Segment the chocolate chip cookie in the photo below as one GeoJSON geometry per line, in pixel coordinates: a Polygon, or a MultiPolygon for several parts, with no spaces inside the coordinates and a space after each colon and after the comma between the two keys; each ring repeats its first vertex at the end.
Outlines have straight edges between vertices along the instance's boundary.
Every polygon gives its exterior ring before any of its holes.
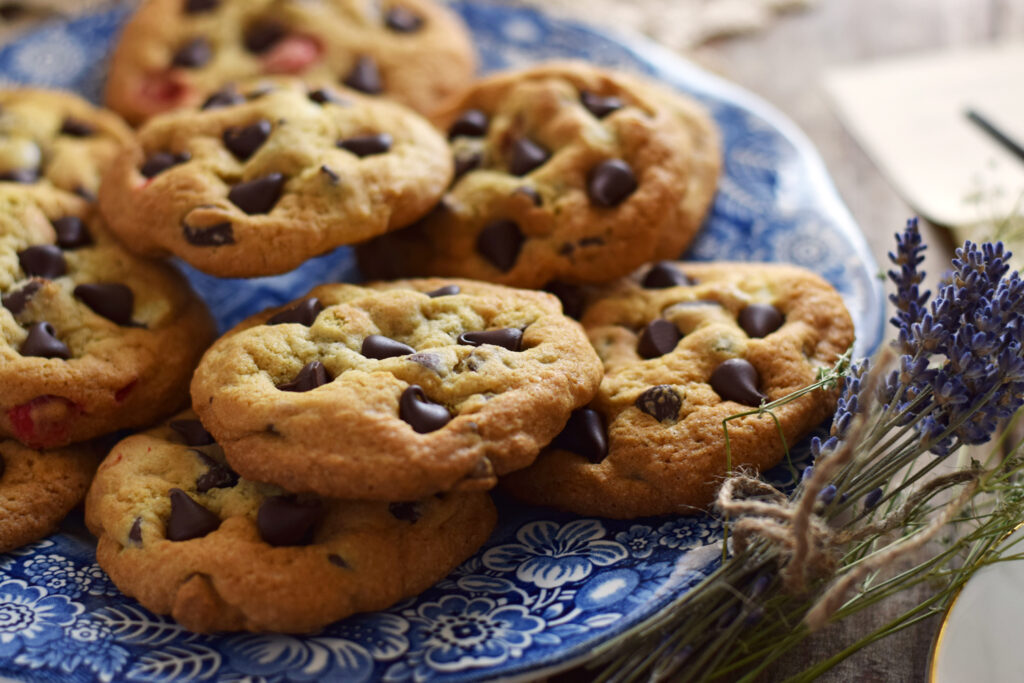
{"type": "Polygon", "coordinates": [[[438,200],[451,178],[452,164],[444,138],[416,113],[398,105],[343,92],[343,88],[312,86],[279,80],[255,83],[225,91],[225,102],[199,111],[172,112],[150,120],[139,132],[137,142],[116,159],[102,184],[100,206],[110,226],[129,247],[145,255],[176,255],[205,272],[224,277],[248,277],[281,273],[339,245],[353,243],[405,225],[424,215],[438,200]]]}
{"type": "Polygon", "coordinates": [[[839,295],[819,276],[794,266],[771,264],[662,262],[609,289],[584,312],[583,324],[606,369],[596,400],[573,414],[566,427],[530,468],[510,474],[503,482],[513,494],[531,503],[557,506],[581,514],[619,518],[695,512],[710,502],[728,467],[768,468],[778,462],[790,446],[834,411],[836,392],[818,390],[772,410],[779,423],[766,414],[745,416],[727,423],[732,463],[728,463],[723,419],[783,397],[814,382],[820,369],[830,367],[854,340],[853,323],[839,295]]]}
{"type": "Polygon", "coordinates": [[[484,78],[435,122],[449,133],[457,178],[438,207],[415,225],[372,241],[358,250],[360,268],[370,277],[437,275],[467,277],[521,287],[539,288],[554,280],[566,283],[602,283],[623,276],[647,261],[677,257],[698,231],[714,193],[720,164],[720,144],[714,123],[698,103],[630,75],[610,72],[582,63],[553,63],[484,78]]]}
{"type": "Polygon", "coordinates": [[[121,428],[144,425],[179,408],[186,396],[190,373],[213,336],[213,323],[206,309],[177,271],[166,265],[137,258],[125,252],[75,196],[51,190],[29,196],[17,188],[0,185],[0,437],[12,437],[34,448],[50,448],[80,441],[121,428]]]}
{"type": "Polygon", "coordinates": [[[288,490],[368,500],[412,500],[441,491],[491,488],[499,475],[527,466],[564,425],[572,410],[588,403],[600,383],[601,365],[579,324],[565,317],[553,295],[468,281],[424,279],[359,286],[344,284],[323,285],[295,303],[248,319],[215,343],[201,361],[192,383],[193,404],[203,423],[223,447],[228,460],[243,476],[280,485],[288,490]]]}
{"type": "Polygon", "coordinates": [[[357,612],[381,610],[434,584],[482,545],[495,525],[496,511],[486,492],[453,493],[398,503],[342,501],[288,493],[279,488],[239,477],[226,463],[222,452],[192,414],[185,413],[163,426],[125,439],[112,450],[99,469],[86,501],[86,523],[99,540],[96,558],[120,590],[156,613],[169,614],[191,631],[202,632],[238,630],[308,632],[357,612]]]}
{"type": "Polygon", "coordinates": [[[427,113],[443,100],[461,91],[475,70],[475,55],[468,32],[457,14],[431,0],[321,0],[317,2],[278,0],[147,0],[123,29],[110,66],[105,94],[107,105],[135,124],[163,111],[198,105],[226,83],[263,75],[290,74],[342,84],[368,94],[383,96],[427,113]]]}
{"type": "Polygon", "coordinates": [[[125,123],[113,112],[98,109],[72,93],[34,89],[0,90],[0,187],[10,183],[19,187],[56,189],[75,194],[89,201],[94,200],[104,171],[121,147],[131,141],[132,133],[125,123]]]}
{"type": "Polygon", "coordinates": [[[37,451],[10,439],[0,439],[0,553],[8,552],[50,534],[73,508],[84,498],[101,455],[96,447],[90,444],[50,451],[37,451]]]}

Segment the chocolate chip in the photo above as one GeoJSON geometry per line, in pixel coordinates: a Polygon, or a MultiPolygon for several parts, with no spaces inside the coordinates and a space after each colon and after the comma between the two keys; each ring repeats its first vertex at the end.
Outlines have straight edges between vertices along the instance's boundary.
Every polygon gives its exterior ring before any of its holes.
{"type": "Polygon", "coordinates": [[[351,569],[351,566],[340,556],[336,554],[329,554],[327,558],[329,562],[341,568],[346,569],[351,569]]]}
{"type": "Polygon", "coordinates": [[[398,520],[414,523],[421,517],[422,512],[420,504],[416,502],[394,502],[389,504],[388,508],[390,514],[398,520]]]}
{"type": "Polygon", "coordinates": [[[513,351],[521,351],[523,331],[517,328],[505,328],[483,331],[461,333],[457,340],[460,345],[479,346],[485,344],[495,345],[513,351]]]}
{"type": "Polygon", "coordinates": [[[364,157],[388,152],[391,148],[393,143],[393,139],[391,135],[387,133],[380,133],[351,137],[337,142],[337,147],[344,149],[360,157],[364,157]]]}
{"type": "Polygon", "coordinates": [[[304,366],[295,377],[292,381],[275,386],[281,391],[302,392],[309,391],[328,383],[331,379],[328,374],[324,365],[319,361],[312,361],[304,366]]]}
{"type": "Polygon", "coordinates": [[[646,390],[635,400],[635,406],[643,412],[655,418],[659,422],[676,421],[682,402],[680,396],[671,385],[657,385],[646,390]]]}
{"type": "Polygon", "coordinates": [[[200,13],[216,9],[220,5],[220,0],[185,0],[184,7],[184,12],[188,14],[200,13]]]}
{"type": "Polygon", "coordinates": [[[237,158],[243,161],[249,159],[252,155],[268,138],[272,130],[271,122],[263,118],[245,127],[229,127],[223,132],[222,139],[228,150],[237,158]]]}
{"type": "Polygon", "coordinates": [[[171,503],[171,512],[166,527],[166,537],[172,541],[183,541],[205,536],[214,531],[220,526],[221,520],[217,515],[191,498],[188,494],[179,488],[172,488],[169,492],[171,503]]]}
{"type": "Polygon", "coordinates": [[[576,285],[555,281],[551,281],[542,289],[554,295],[561,301],[564,314],[577,320],[581,319],[586,303],[586,296],[583,289],[576,285]]]}
{"type": "Polygon", "coordinates": [[[754,407],[759,406],[767,397],[758,390],[759,375],[755,367],[748,361],[742,358],[732,358],[723,362],[712,372],[709,382],[713,390],[724,400],[728,400],[754,407]]]}
{"type": "Polygon", "coordinates": [[[235,84],[227,84],[221,89],[210,95],[201,105],[201,109],[204,110],[236,105],[246,101],[245,97],[239,93],[235,84]]]}
{"type": "Polygon", "coordinates": [[[261,539],[272,546],[290,546],[307,545],[312,542],[316,525],[324,514],[323,503],[318,499],[301,499],[291,493],[267,498],[260,506],[257,515],[257,525],[261,539]]]}
{"type": "Polygon", "coordinates": [[[678,286],[687,286],[693,284],[692,280],[678,269],[671,261],[662,261],[655,264],[647,271],[641,284],[644,288],[653,289],[660,289],[678,286]]]}
{"type": "Polygon", "coordinates": [[[394,31],[402,33],[410,33],[418,31],[423,26],[423,18],[405,7],[392,7],[387,12],[385,16],[385,23],[387,27],[394,31]]]}
{"type": "Polygon", "coordinates": [[[459,286],[454,284],[443,286],[435,290],[426,293],[427,296],[431,298],[436,298],[446,296],[456,295],[461,291],[459,286]]]}
{"type": "Polygon", "coordinates": [[[399,418],[411,425],[416,433],[427,433],[439,429],[449,422],[452,416],[444,406],[431,401],[426,397],[422,388],[418,385],[410,385],[400,397],[399,418]]]}
{"type": "Polygon", "coordinates": [[[364,357],[382,360],[388,358],[409,355],[415,353],[415,349],[405,344],[382,335],[370,335],[363,339],[361,347],[361,353],[364,357]]]}
{"type": "Polygon", "coordinates": [[[642,358],[649,359],[660,357],[674,350],[682,335],[674,324],[668,320],[661,318],[652,321],[646,326],[640,336],[637,347],[637,351],[642,358]]]}
{"type": "Polygon", "coordinates": [[[195,246],[217,246],[235,243],[232,225],[230,222],[223,222],[202,228],[195,228],[183,221],[182,226],[183,234],[186,241],[195,246]]]}
{"type": "Polygon", "coordinates": [[[88,245],[92,243],[92,239],[90,234],[82,219],[76,216],[64,216],[51,222],[56,232],[58,246],[64,249],[72,249],[88,245]]]}
{"type": "Polygon", "coordinates": [[[66,117],[63,122],[59,133],[74,137],[87,137],[95,134],[95,127],[90,123],[71,117],[66,117]]]}
{"type": "Polygon", "coordinates": [[[533,141],[526,138],[522,138],[513,142],[509,163],[509,172],[519,177],[526,174],[545,163],[550,156],[548,150],[533,141]]]}
{"type": "Polygon", "coordinates": [[[96,201],[96,195],[91,191],[84,187],[80,186],[74,189],[73,192],[78,196],[86,201],[91,203],[96,201]]]}
{"type": "Polygon", "coordinates": [[[129,325],[132,321],[132,315],[134,307],[134,295],[132,290],[125,285],[118,283],[88,283],[77,285],[73,291],[74,296],[82,301],[93,311],[119,325],[129,325]]]}
{"type": "Polygon", "coordinates": [[[277,202],[280,197],[285,181],[284,176],[278,172],[233,186],[228,195],[228,199],[247,214],[264,214],[269,212],[277,202]]]}
{"type": "Polygon", "coordinates": [[[208,40],[202,37],[197,37],[188,42],[176,51],[172,58],[171,65],[175,67],[190,68],[198,68],[203,66],[208,63],[212,56],[212,48],[208,40]]]}
{"type": "Polygon", "coordinates": [[[330,103],[344,106],[350,104],[349,100],[343,98],[338,94],[331,90],[321,88],[313,91],[309,92],[308,96],[311,101],[322,105],[330,103]]]}
{"type": "Polygon", "coordinates": [[[27,303],[42,286],[41,282],[33,280],[20,289],[0,296],[0,301],[4,307],[8,309],[12,314],[17,315],[23,311],[27,303]]]}
{"type": "Polygon", "coordinates": [[[467,137],[481,137],[485,135],[489,126],[489,118],[484,112],[478,109],[469,109],[462,113],[452,124],[449,128],[448,133],[449,139],[462,136],[467,137]]]}
{"type": "Polygon", "coordinates": [[[587,193],[592,203],[604,207],[610,207],[618,205],[636,190],[638,186],[636,177],[631,168],[626,162],[620,159],[609,159],[593,167],[589,172],[587,178],[587,193]]]}
{"type": "Polygon", "coordinates": [[[36,182],[40,176],[37,169],[15,169],[0,173],[0,181],[17,182],[15,183],[30,184],[36,182]]]}
{"type": "Polygon", "coordinates": [[[14,1],[0,3],[0,19],[8,21],[14,21],[24,16],[28,9],[23,2],[14,1]]]}
{"type": "Polygon", "coordinates": [[[278,22],[271,20],[260,20],[250,25],[244,33],[243,42],[246,49],[255,54],[261,54],[269,50],[285,36],[287,32],[286,28],[278,22]]]}
{"type": "Polygon", "coordinates": [[[422,366],[436,373],[440,374],[442,366],[441,359],[437,354],[424,352],[410,354],[405,359],[422,366]]]}
{"type": "Polygon", "coordinates": [[[457,153],[454,157],[454,179],[458,179],[467,173],[479,167],[482,162],[482,155],[477,151],[466,153],[457,153]]]}
{"type": "Polygon", "coordinates": [[[516,223],[510,220],[497,220],[486,225],[480,233],[476,241],[476,250],[489,262],[504,273],[510,270],[515,264],[525,238],[516,223]]]}
{"type": "Polygon", "coordinates": [[[137,545],[142,545],[142,534],[141,525],[142,521],[141,517],[136,517],[130,529],[128,537],[130,541],[137,545]]]}
{"type": "Polygon", "coordinates": [[[140,173],[147,178],[151,178],[176,165],[189,161],[192,156],[188,153],[173,154],[166,152],[157,152],[148,158],[140,168],[140,173]]]}
{"type": "Polygon", "coordinates": [[[320,172],[325,175],[328,179],[331,185],[335,185],[339,184],[340,180],[340,176],[332,169],[326,165],[321,165],[320,172]]]}
{"type": "Polygon", "coordinates": [[[201,451],[194,450],[194,452],[208,469],[196,479],[196,488],[199,493],[204,493],[213,488],[229,488],[235,486],[238,482],[240,476],[228,466],[220,462],[201,451]]]}
{"type": "Polygon", "coordinates": [[[581,102],[586,109],[599,119],[623,107],[624,103],[620,98],[613,96],[602,96],[589,91],[582,91],[580,95],[581,102]]]}
{"type": "Polygon", "coordinates": [[[542,205],[542,199],[539,193],[534,188],[527,186],[521,186],[513,193],[517,195],[524,195],[531,201],[533,205],[538,207],[542,205]]]}
{"type": "Polygon", "coordinates": [[[383,90],[381,78],[377,64],[370,56],[360,56],[342,82],[346,85],[358,91],[369,94],[378,94],[383,90]]]}
{"type": "Polygon", "coordinates": [[[185,444],[190,447],[210,445],[215,443],[213,436],[206,430],[198,419],[171,420],[168,426],[178,434],[183,439],[185,444]]]}
{"type": "Polygon", "coordinates": [[[742,329],[751,337],[762,338],[775,331],[783,324],[784,320],[782,313],[774,306],[770,304],[750,304],[739,311],[738,322],[742,329]]]}
{"type": "Polygon", "coordinates": [[[600,463],[608,454],[608,443],[606,429],[602,416],[595,410],[588,408],[581,408],[572,412],[566,425],[551,443],[551,447],[572,452],[584,457],[592,463],[600,463]]]}
{"type": "Polygon", "coordinates": [[[311,326],[324,307],[317,297],[312,297],[276,314],[267,320],[266,325],[274,325],[292,323],[297,323],[306,326],[311,326]]]}
{"type": "Polygon", "coordinates": [[[57,339],[54,327],[49,322],[38,322],[29,327],[27,336],[19,351],[24,356],[35,357],[67,359],[71,357],[70,351],[66,345],[57,339]]]}
{"type": "Polygon", "coordinates": [[[64,275],[67,271],[66,262],[60,248],[53,245],[34,245],[18,253],[19,263],[26,274],[30,276],[52,279],[64,275]]]}

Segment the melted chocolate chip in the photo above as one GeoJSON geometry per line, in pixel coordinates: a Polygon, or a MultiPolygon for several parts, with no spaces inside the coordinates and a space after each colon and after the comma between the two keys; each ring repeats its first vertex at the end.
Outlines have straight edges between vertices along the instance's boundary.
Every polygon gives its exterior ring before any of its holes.
{"type": "Polygon", "coordinates": [[[307,545],[312,542],[316,525],[324,514],[323,503],[318,499],[303,500],[291,493],[267,498],[260,506],[257,515],[257,525],[261,539],[272,546],[290,546],[307,545]]]}
{"type": "Polygon", "coordinates": [[[74,137],[87,137],[95,134],[95,127],[91,124],[82,120],[71,117],[66,117],[63,122],[59,133],[74,137]]]}
{"type": "Polygon", "coordinates": [[[592,463],[600,463],[608,454],[608,443],[606,429],[602,416],[595,410],[588,408],[582,408],[573,411],[566,425],[551,443],[551,447],[572,452],[584,457],[592,463]]]}
{"type": "Polygon", "coordinates": [[[434,372],[439,374],[442,367],[442,359],[437,354],[425,352],[410,354],[405,358],[409,361],[422,366],[434,372]]]}
{"type": "Polygon", "coordinates": [[[338,94],[331,90],[321,88],[309,92],[308,96],[310,100],[318,104],[324,105],[329,103],[344,106],[350,104],[349,100],[343,98],[338,94]]]}
{"type": "Polygon", "coordinates": [[[480,233],[476,241],[476,250],[489,262],[504,273],[510,270],[515,264],[525,238],[516,222],[509,220],[497,220],[486,225],[480,233]]]}
{"type": "Polygon", "coordinates": [[[637,352],[642,358],[649,359],[660,357],[674,350],[682,336],[675,324],[663,318],[659,318],[652,321],[646,326],[640,336],[637,347],[637,352]]]}
{"type": "Polygon", "coordinates": [[[364,157],[388,152],[391,148],[393,143],[393,137],[387,133],[379,133],[352,137],[347,139],[341,140],[336,143],[339,148],[344,149],[360,157],[364,157]]]}
{"type": "Polygon", "coordinates": [[[732,358],[723,362],[712,372],[709,382],[713,390],[724,400],[728,400],[754,407],[759,406],[767,397],[758,390],[759,375],[755,367],[748,361],[742,358],[732,358]]]}
{"type": "Polygon", "coordinates": [[[142,534],[141,525],[142,521],[141,517],[136,517],[130,529],[128,537],[130,541],[136,545],[142,546],[142,534]]]}
{"type": "Polygon", "coordinates": [[[172,488],[169,493],[171,502],[171,512],[166,527],[166,537],[172,541],[183,541],[205,536],[220,527],[221,519],[211,511],[194,500],[189,495],[179,488],[172,488]]]}
{"type": "Polygon", "coordinates": [[[191,155],[187,152],[178,154],[174,154],[166,152],[157,152],[148,158],[143,164],[140,169],[140,173],[147,178],[151,178],[176,165],[187,162],[191,159],[191,155]]]}
{"type": "Polygon", "coordinates": [[[303,392],[309,391],[328,383],[331,379],[328,374],[324,365],[319,361],[312,361],[304,366],[295,377],[293,380],[276,386],[276,388],[282,391],[303,392]]]}
{"type": "Polygon", "coordinates": [[[243,44],[247,50],[255,54],[261,54],[268,51],[286,35],[287,30],[281,23],[271,20],[262,20],[253,23],[244,31],[243,44]]]}
{"type": "Polygon", "coordinates": [[[326,557],[330,563],[343,569],[351,569],[351,566],[340,556],[336,554],[330,554],[326,557]]]}
{"type": "Polygon", "coordinates": [[[184,237],[187,242],[195,246],[217,246],[235,243],[232,225],[230,222],[223,222],[202,228],[194,228],[183,221],[182,228],[184,237]]]}
{"type": "Polygon", "coordinates": [[[60,248],[53,245],[34,245],[18,253],[19,264],[28,276],[52,279],[64,275],[67,271],[66,262],[60,248]]]}
{"type": "Polygon", "coordinates": [[[178,49],[172,57],[171,65],[175,67],[188,68],[198,68],[207,64],[212,57],[213,53],[212,48],[208,40],[202,37],[198,37],[191,40],[178,49]]]}
{"type": "Polygon", "coordinates": [[[459,153],[454,156],[454,173],[453,178],[457,179],[480,166],[482,162],[482,155],[476,151],[468,153],[459,153]]]}
{"type": "Polygon", "coordinates": [[[276,314],[267,320],[266,325],[274,325],[292,323],[297,323],[306,326],[311,326],[324,307],[317,297],[312,297],[276,314]]]}
{"type": "Polygon", "coordinates": [[[364,357],[382,360],[387,358],[403,356],[409,355],[415,353],[415,349],[408,345],[382,335],[370,335],[363,339],[361,347],[361,353],[364,357]]]}
{"type": "Polygon", "coordinates": [[[0,173],[0,181],[17,182],[15,183],[30,184],[36,182],[39,177],[39,173],[37,169],[15,169],[0,173]]]}
{"type": "Polygon", "coordinates": [[[524,195],[531,201],[533,205],[538,207],[542,205],[542,198],[538,192],[534,188],[527,186],[521,186],[513,193],[519,195],[524,195]]]}
{"type": "Polygon", "coordinates": [[[576,285],[555,281],[553,281],[544,286],[543,290],[555,295],[561,301],[564,314],[577,320],[581,318],[586,305],[586,296],[583,289],[576,285]]]}
{"type": "Polygon", "coordinates": [[[742,329],[751,337],[762,338],[778,329],[784,323],[784,318],[781,312],[774,306],[770,304],[750,304],[739,311],[738,322],[742,329]]]}
{"type": "Polygon", "coordinates": [[[342,82],[346,85],[358,91],[369,94],[379,94],[383,90],[381,78],[376,61],[367,56],[360,56],[342,82]]]}
{"type": "Polygon", "coordinates": [[[204,493],[214,488],[229,488],[235,486],[238,482],[240,476],[228,466],[200,451],[193,450],[208,469],[196,479],[196,488],[199,493],[204,493]]]}
{"type": "Polygon", "coordinates": [[[505,328],[483,331],[461,333],[457,340],[460,345],[479,346],[485,344],[495,345],[513,351],[521,351],[523,331],[517,328],[505,328]]]}
{"type": "Polygon", "coordinates": [[[235,84],[227,84],[226,86],[210,95],[201,105],[201,109],[204,110],[232,106],[246,101],[245,97],[239,93],[235,84]]]}
{"type": "Polygon", "coordinates": [[[272,130],[272,124],[267,119],[261,119],[245,127],[229,127],[223,132],[222,139],[228,150],[237,158],[243,161],[248,159],[262,146],[269,136],[272,130]]]}
{"type": "Polygon", "coordinates": [[[549,151],[535,142],[526,138],[522,138],[513,142],[509,163],[509,172],[517,176],[522,176],[544,164],[550,157],[549,151]]]}
{"type": "Polygon", "coordinates": [[[469,109],[462,113],[450,126],[448,132],[449,139],[462,136],[467,137],[481,137],[485,135],[489,126],[489,118],[483,111],[476,109],[469,109]]]}
{"type": "Polygon", "coordinates": [[[630,166],[624,161],[620,159],[609,159],[593,167],[589,172],[587,178],[587,193],[592,203],[604,207],[612,207],[618,205],[634,192],[638,186],[636,177],[630,166]]]}
{"type": "Polygon", "coordinates": [[[682,402],[680,396],[671,385],[657,385],[646,390],[635,400],[635,406],[643,412],[653,417],[659,422],[676,421],[682,402]]]}
{"type": "Polygon", "coordinates": [[[647,272],[641,284],[644,288],[653,289],[661,289],[678,286],[687,286],[693,284],[692,280],[678,269],[671,261],[662,261],[653,265],[647,272]]]}
{"type": "Polygon", "coordinates": [[[422,513],[420,504],[416,502],[394,502],[389,504],[389,513],[398,520],[414,523],[421,517],[422,513]]]}
{"type": "Polygon", "coordinates": [[[391,30],[402,33],[410,33],[418,31],[422,26],[424,22],[422,17],[408,9],[400,6],[390,8],[385,15],[385,25],[391,30]]]}
{"type": "Polygon", "coordinates": [[[132,290],[123,284],[115,283],[87,283],[76,286],[73,292],[74,296],[82,301],[93,311],[119,325],[131,325],[134,306],[134,295],[132,290]]]}
{"type": "Polygon", "coordinates": [[[613,96],[602,96],[589,91],[581,91],[580,96],[581,102],[585,108],[593,114],[596,118],[600,119],[617,110],[623,107],[624,103],[620,98],[613,96]]]}
{"type": "Polygon", "coordinates": [[[23,356],[49,358],[68,359],[72,356],[66,345],[56,338],[55,328],[49,322],[38,322],[29,327],[28,334],[19,351],[23,356]]]}
{"type": "Polygon", "coordinates": [[[400,397],[399,414],[400,419],[411,425],[416,433],[428,433],[441,428],[451,420],[452,416],[444,406],[431,401],[426,397],[422,388],[418,385],[410,385],[400,397]]]}
{"type": "Polygon", "coordinates": [[[321,165],[320,172],[326,176],[331,185],[338,185],[340,181],[340,177],[337,172],[332,169],[326,165],[321,165]]]}
{"type": "Polygon", "coordinates": [[[446,285],[434,290],[426,293],[427,296],[431,298],[436,298],[446,296],[456,295],[461,291],[459,285],[446,285]]]}
{"type": "Polygon", "coordinates": [[[87,228],[81,218],[74,216],[65,216],[52,221],[52,224],[56,232],[58,246],[64,249],[72,249],[88,245],[92,243],[92,238],[87,228]]]}
{"type": "Polygon", "coordinates": [[[188,14],[200,13],[210,11],[215,9],[220,5],[220,0],[185,0],[184,7],[184,12],[188,14]]]}
{"type": "Polygon", "coordinates": [[[206,430],[198,419],[171,420],[168,426],[178,434],[183,440],[186,445],[192,447],[210,445],[215,443],[213,436],[206,430]]]}
{"type": "Polygon", "coordinates": [[[4,307],[8,309],[12,314],[16,315],[22,312],[29,301],[42,286],[41,282],[33,280],[20,289],[0,296],[0,301],[4,307]]]}
{"type": "Polygon", "coordinates": [[[228,199],[247,214],[264,214],[269,212],[277,202],[282,192],[285,181],[284,175],[278,173],[272,173],[264,177],[237,184],[228,192],[228,199]]]}

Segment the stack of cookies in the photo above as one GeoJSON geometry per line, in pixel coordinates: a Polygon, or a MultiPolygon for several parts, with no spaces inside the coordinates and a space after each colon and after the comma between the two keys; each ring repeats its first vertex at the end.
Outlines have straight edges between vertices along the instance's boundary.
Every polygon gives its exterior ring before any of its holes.
{"type": "Polygon", "coordinates": [[[767,415],[758,408],[810,384],[853,342],[853,324],[837,293],[815,274],[782,264],[678,263],[709,211],[721,162],[719,136],[700,104],[640,78],[577,62],[551,63],[472,80],[475,59],[468,34],[453,13],[426,0],[301,2],[224,0],[147,0],[127,25],[112,60],[106,102],[139,129],[65,94],[17,91],[0,94],[0,353],[0,509],[0,551],[48,533],[83,495],[102,456],[86,500],[86,523],[99,539],[97,559],[121,590],[193,630],[310,631],[355,612],[382,609],[433,584],[484,544],[498,516],[487,492],[498,485],[527,503],[616,518],[700,512],[731,467],[769,467],[834,409],[835,395],[822,391],[787,403],[767,415]],[[321,283],[290,303],[253,315],[213,342],[213,322],[177,271],[157,260],[173,256],[213,276],[250,278],[279,274],[343,245],[355,245],[364,284],[321,283]],[[125,428],[144,429],[112,445],[97,438],[125,428]]]}

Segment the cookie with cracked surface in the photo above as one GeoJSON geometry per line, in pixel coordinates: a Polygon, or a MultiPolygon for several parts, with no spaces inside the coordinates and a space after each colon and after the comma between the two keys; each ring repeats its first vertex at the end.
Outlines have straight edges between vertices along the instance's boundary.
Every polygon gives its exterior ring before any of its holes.
{"type": "Polygon", "coordinates": [[[82,210],[82,201],[65,193],[36,193],[31,197],[16,189],[0,187],[0,437],[12,437],[34,448],[50,448],[77,442],[119,429],[144,425],[179,408],[186,398],[191,371],[213,336],[213,324],[207,310],[178,272],[168,265],[131,256],[108,234],[94,213],[82,210]]]}
{"type": "Polygon", "coordinates": [[[438,208],[409,228],[373,240],[357,250],[361,269],[372,278],[433,275],[467,277],[520,287],[539,288],[553,281],[573,284],[606,282],[627,274],[647,261],[677,257],[698,231],[715,190],[720,163],[720,145],[715,125],[700,104],[635,77],[576,62],[557,62],[483,78],[434,122],[448,131],[457,176],[438,208]]]}
{"type": "Polygon", "coordinates": [[[132,131],[114,112],[99,109],[76,95],[66,92],[26,88],[0,90],[0,186],[10,185],[22,188],[42,188],[59,190],[77,195],[88,201],[94,201],[104,171],[123,146],[132,139],[132,131]]]}
{"type": "MultiPolygon", "coordinates": [[[[580,514],[622,518],[696,511],[709,504],[727,469],[723,419],[783,397],[816,381],[818,370],[832,366],[854,341],[853,323],[838,293],[816,274],[793,266],[775,264],[662,262],[642,270],[638,276],[610,287],[583,315],[583,324],[606,369],[597,398],[584,410],[576,411],[567,426],[531,467],[509,475],[502,483],[511,493],[531,503],[557,506],[580,514]]],[[[818,390],[772,410],[780,424],[767,415],[751,415],[728,422],[732,466],[762,469],[775,465],[785,454],[779,428],[790,446],[834,412],[836,395],[833,391],[818,390]]]]}
{"type": "Polygon", "coordinates": [[[485,492],[450,493],[402,503],[347,501],[289,494],[278,487],[241,478],[229,468],[219,447],[191,413],[183,413],[165,425],[128,438],[115,446],[100,467],[86,501],[86,523],[99,540],[96,559],[120,590],[156,613],[169,614],[192,632],[247,631],[310,632],[356,612],[380,610],[430,587],[478,549],[494,527],[497,511],[485,492]]]}
{"type": "Polygon", "coordinates": [[[527,466],[564,425],[571,411],[588,403],[600,383],[601,365],[579,324],[563,316],[557,299],[549,294],[461,280],[422,279],[366,285],[333,284],[315,288],[301,301],[249,318],[215,343],[202,359],[192,381],[193,407],[224,449],[229,461],[243,476],[279,485],[291,491],[370,500],[409,500],[444,491],[492,488],[498,475],[527,466]]]}
{"type": "Polygon", "coordinates": [[[84,498],[101,456],[100,449],[91,443],[49,451],[34,450],[10,439],[0,439],[0,553],[8,552],[52,533],[68,513],[84,498]]]}
{"type": "Polygon", "coordinates": [[[162,111],[198,105],[226,83],[264,75],[287,74],[345,84],[364,93],[386,97],[425,113],[435,109],[440,102],[462,91],[476,68],[475,52],[463,22],[453,11],[431,0],[325,0],[318,2],[271,0],[147,0],[123,29],[111,62],[105,93],[106,104],[135,125],[162,111]]]}
{"type": "Polygon", "coordinates": [[[354,243],[413,222],[435,205],[451,178],[452,164],[444,139],[427,121],[405,107],[344,92],[342,88],[311,86],[281,80],[256,82],[224,91],[242,100],[199,111],[172,112],[152,119],[138,133],[137,142],[115,160],[101,185],[100,207],[112,230],[131,248],[145,255],[177,255],[202,271],[225,277],[248,277],[286,272],[317,255],[341,245],[354,243]]]}

